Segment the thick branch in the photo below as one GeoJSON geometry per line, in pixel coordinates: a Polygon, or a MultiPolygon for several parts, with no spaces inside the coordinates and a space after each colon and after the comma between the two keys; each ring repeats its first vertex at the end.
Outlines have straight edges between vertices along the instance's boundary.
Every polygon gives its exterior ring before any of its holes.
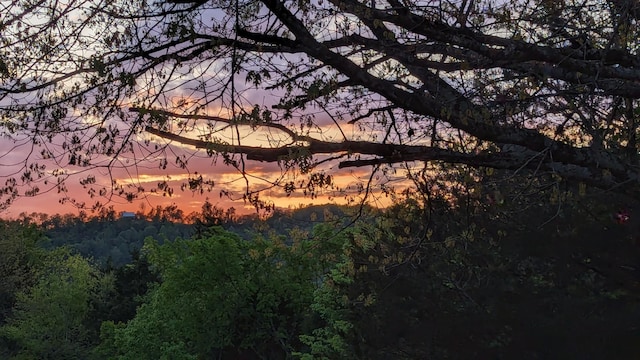
{"type": "MultiPolygon", "coordinates": [[[[584,84],[585,80],[580,77],[585,75],[600,79],[640,81],[640,73],[638,69],[640,60],[637,56],[614,50],[589,51],[590,58],[585,58],[585,52],[570,48],[557,48],[529,43],[523,40],[512,39],[476,32],[471,29],[456,27],[440,22],[431,20],[419,15],[406,12],[396,14],[386,10],[374,9],[354,0],[332,0],[332,2],[342,10],[352,13],[362,19],[375,20],[389,22],[399,27],[442,43],[455,45],[482,55],[488,59],[506,59],[513,66],[519,63],[534,61],[543,62],[564,69],[561,73],[567,74],[563,80],[578,84],[584,84]]],[[[626,85],[634,89],[633,93],[635,97],[640,97],[640,83],[626,85]]],[[[603,90],[610,91],[617,88],[609,86],[604,86],[603,90]]],[[[509,68],[508,63],[502,63],[502,66],[509,68]]]]}
{"type": "Polygon", "coordinates": [[[190,138],[151,127],[145,127],[147,132],[165,139],[200,149],[205,149],[216,152],[246,154],[248,159],[267,162],[275,162],[281,160],[295,152],[311,155],[345,153],[351,154],[374,155],[386,159],[386,162],[393,163],[405,161],[435,158],[443,158],[450,154],[455,154],[448,150],[418,145],[410,145],[384,144],[375,142],[359,141],[328,142],[304,136],[297,136],[301,141],[299,145],[287,145],[279,147],[268,147],[237,145],[224,144],[190,138]]]}
{"type": "Polygon", "coordinates": [[[147,126],[146,131],[162,138],[200,149],[223,153],[245,154],[249,160],[268,162],[274,162],[293,159],[297,156],[303,155],[308,156],[340,153],[354,155],[371,155],[377,158],[341,161],[338,168],[357,167],[415,161],[438,161],[468,165],[474,167],[488,167],[497,169],[514,170],[528,169],[532,171],[546,171],[605,190],[620,188],[621,192],[632,194],[638,191],[640,175],[636,172],[627,174],[624,178],[614,177],[610,173],[555,161],[544,161],[547,154],[528,151],[524,148],[520,151],[508,151],[491,153],[469,154],[430,146],[386,144],[362,141],[327,142],[314,139],[303,145],[268,148],[264,147],[223,144],[189,138],[147,126]]]}
{"type": "MultiPolygon", "coordinates": [[[[428,91],[424,93],[406,91],[399,88],[392,82],[378,78],[343,56],[333,52],[313,37],[303,23],[292,14],[279,0],[268,0],[264,2],[270,9],[289,29],[303,46],[306,53],[341,72],[357,84],[369,89],[385,97],[393,104],[416,113],[440,119],[480,139],[496,143],[516,144],[537,152],[550,151],[555,160],[587,168],[599,168],[605,170],[620,178],[626,178],[630,170],[627,165],[605,151],[586,148],[578,148],[559,142],[533,129],[517,128],[500,124],[499,119],[492,119],[492,113],[490,108],[473,103],[447,82],[428,69],[414,69],[419,72],[428,91]]],[[[488,37],[487,42],[494,45],[510,44],[510,40],[486,35],[481,36],[488,37]]],[[[416,17],[409,24],[421,29],[425,29],[425,19],[416,17]]],[[[344,7],[346,2],[362,7],[359,3],[349,0],[334,0],[335,5],[344,7]]],[[[398,20],[391,16],[382,12],[390,20],[398,20]]],[[[434,30],[423,30],[430,35],[434,30]]],[[[483,45],[474,47],[482,50],[483,45]]]]}

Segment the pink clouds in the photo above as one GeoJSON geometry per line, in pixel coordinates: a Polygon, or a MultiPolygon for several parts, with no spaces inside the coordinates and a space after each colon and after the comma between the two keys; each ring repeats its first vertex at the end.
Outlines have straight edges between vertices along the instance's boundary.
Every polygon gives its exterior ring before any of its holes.
{"type": "MultiPolygon", "coordinates": [[[[246,190],[246,181],[238,170],[223,164],[221,159],[215,160],[207,156],[205,151],[189,151],[183,148],[169,145],[167,152],[176,156],[185,156],[188,160],[187,169],[183,169],[169,161],[165,169],[161,166],[160,157],[137,158],[143,151],[142,146],[132,153],[122,155],[108,172],[105,168],[83,168],[75,166],[67,166],[70,176],[66,181],[67,192],[60,193],[49,185],[46,191],[34,197],[21,196],[4,212],[0,216],[16,218],[20,213],[42,212],[47,213],[77,213],[78,209],[69,202],[60,203],[62,199],[69,198],[90,207],[96,200],[119,211],[134,211],[142,207],[177,205],[186,213],[200,210],[202,205],[207,198],[215,205],[221,208],[235,207],[239,214],[255,212],[253,206],[243,201],[242,197],[246,190]],[[189,178],[202,175],[205,180],[212,180],[215,185],[210,191],[199,192],[179,189],[189,178]],[[145,192],[132,202],[111,193],[113,181],[127,189],[144,188],[145,192]],[[154,191],[160,182],[165,182],[175,191],[169,197],[160,191],[154,191]],[[80,180],[90,173],[95,177],[95,183],[82,186],[80,180]],[[92,186],[96,191],[93,200],[87,193],[92,186]],[[106,193],[100,194],[102,188],[106,189],[106,193]]],[[[326,189],[318,191],[313,198],[299,190],[287,196],[281,187],[271,184],[277,181],[292,181],[298,185],[306,179],[305,175],[284,174],[279,164],[247,161],[245,170],[251,191],[262,190],[260,198],[281,208],[294,207],[301,205],[333,202],[346,203],[346,197],[357,192],[357,183],[367,178],[371,169],[345,170],[337,170],[328,165],[322,167],[333,176],[333,183],[340,189],[326,189]]],[[[6,165],[10,160],[19,163],[28,157],[28,148],[23,148],[23,152],[15,150],[4,158],[6,165]]],[[[57,167],[52,162],[47,172],[57,167]]],[[[0,146],[7,148],[8,143],[4,142],[0,146]]],[[[4,166],[3,172],[10,167],[4,166]]]]}
{"type": "MultiPolygon", "coordinates": [[[[235,207],[239,213],[253,211],[253,207],[243,201],[242,196],[248,191],[261,191],[262,198],[280,207],[297,206],[301,204],[320,203],[331,201],[344,202],[359,191],[362,183],[369,178],[371,167],[338,171],[336,162],[323,163],[314,171],[324,171],[332,176],[335,187],[316,192],[313,199],[301,189],[287,196],[281,186],[285,183],[291,182],[300,187],[307,176],[285,171],[279,163],[246,161],[245,168],[246,180],[238,170],[224,164],[222,156],[208,156],[206,152],[156,138],[144,132],[133,134],[131,148],[112,156],[92,154],[91,165],[86,167],[69,165],[69,151],[61,146],[70,134],[55,135],[51,142],[38,145],[47,149],[51,155],[43,156],[39,154],[40,148],[34,146],[27,136],[20,143],[4,137],[0,143],[0,179],[20,175],[28,164],[34,162],[45,164],[44,177],[31,183],[40,188],[40,195],[33,197],[22,196],[29,186],[19,186],[20,196],[2,216],[14,217],[22,212],[71,213],[79,210],[69,202],[60,203],[64,199],[71,199],[90,207],[97,201],[104,205],[113,206],[118,210],[135,210],[142,204],[153,207],[177,204],[187,213],[200,210],[201,204],[208,198],[219,207],[235,207]],[[211,191],[199,192],[179,189],[191,178],[200,176],[215,183],[211,191]],[[65,183],[63,191],[58,192],[54,172],[64,173],[65,183]],[[174,190],[170,197],[157,190],[159,183],[165,183],[174,190]],[[127,201],[126,192],[137,192],[143,190],[133,202],[127,201]],[[88,175],[92,175],[92,184],[81,183],[88,175]],[[89,197],[88,191],[93,191],[94,198],[89,197]],[[125,194],[117,194],[122,189],[125,194]]],[[[341,141],[344,134],[349,138],[372,136],[358,130],[357,125],[343,124],[339,127],[323,112],[319,112],[314,126],[308,135],[325,140],[341,141]]],[[[244,126],[252,135],[243,138],[241,143],[256,146],[274,146],[269,141],[274,139],[287,142],[292,139],[277,138],[284,135],[265,132],[244,126]]],[[[95,123],[85,132],[78,134],[84,144],[99,143],[95,136],[95,123]]],[[[124,137],[130,125],[118,120],[108,120],[122,132],[119,136],[124,137]]],[[[230,143],[238,143],[235,132],[230,134],[216,133],[230,143]]],[[[195,138],[200,133],[193,131],[187,135],[195,138]]],[[[316,158],[322,160],[329,156],[323,155],[316,158]]],[[[77,122],[84,123],[79,116],[77,122]]]]}

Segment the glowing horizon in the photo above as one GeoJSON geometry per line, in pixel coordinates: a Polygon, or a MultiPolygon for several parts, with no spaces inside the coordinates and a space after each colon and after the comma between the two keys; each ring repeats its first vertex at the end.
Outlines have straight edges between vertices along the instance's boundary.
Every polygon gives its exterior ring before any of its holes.
{"type": "MultiPolygon", "coordinates": [[[[241,198],[244,193],[244,178],[235,170],[223,165],[211,166],[209,174],[203,170],[202,174],[209,178],[213,178],[216,183],[211,191],[197,192],[186,190],[180,190],[180,184],[194,174],[185,172],[164,174],[153,171],[142,174],[136,179],[124,177],[116,179],[121,182],[142,185],[168,180],[168,182],[175,190],[171,196],[156,192],[147,191],[131,202],[108,193],[105,197],[90,198],[83,187],[75,181],[67,184],[69,190],[67,194],[50,191],[31,197],[22,196],[16,199],[8,208],[0,213],[0,218],[15,219],[23,213],[44,213],[49,215],[62,214],[78,214],[81,210],[69,202],[61,203],[63,197],[68,196],[79,202],[86,202],[88,209],[95,201],[99,201],[107,207],[113,207],[116,212],[127,211],[136,212],[140,210],[175,205],[186,214],[200,212],[206,200],[218,208],[227,209],[233,207],[239,216],[257,212],[255,207],[241,198]],[[220,190],[231,193],[231,197],[222,194],[220,190]]],[[[327,170],[331,174],[333,183],[341,189],[320,189],[313,197],[299,189],[288,195],[279,187],[268,188],[264,181],[260,199],[274,205],[277,209],[287,209],[310,205],[333,204],[343,205],[357,203],[362,195],[357,193],[359,186],[368,179],[371,173],[370,169],[327,170]]],[[[376,207],[384,207],[390,205],[390,199],[381,194],[374,180],[367,201],[376,207]]],[[[247,175],[256,178],[275,174],[272,164],[251,162],[252,167],[247,175]]],[[[254,189],[260,189],[260,184],[256,182],[251,184],[254,189]]],[[[85,213],[91,214],[90,210],[84,208],[85,213]]],[[[104,182],[104,179],[97,179],[97,183],[104,182]]]]}

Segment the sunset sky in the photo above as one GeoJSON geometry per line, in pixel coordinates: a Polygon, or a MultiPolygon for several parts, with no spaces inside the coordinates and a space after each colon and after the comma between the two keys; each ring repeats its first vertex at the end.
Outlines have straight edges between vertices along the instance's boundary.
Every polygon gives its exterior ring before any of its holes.
{"type": "MultiPolygon", "coordinates": [[[[68,165],[69,155],[62,147],[63,138],[55,139],[52,144],[46,144],[47,148],[55,153],[56,162],[42,158],[38,153],[41,149],[33,146],[30,138],[13,135],[0,138],[0,178],[19,177],[25,168],[25,158],[46,165],[47,176],[37,182],[40,192],[36,197],[19,196],[5,212],[0,213],[1,217],[14,218],[23,213],[41,212],[46,213],[78,213],[78,208],[69,203],[61,204],[60,200],[66,197],[91,205],[97,201],[113,207],[118,211],[146,211],[156,206],[178,205],[186,214],[199,210],[206,199],[220,208],[234,207],[238,213],[250,213],[256,210],[241,199],[246,189],[246,181],[237,170],[230,166],[224,165],[222,159],[208,156],[205,150],[197,150],[190,146],[164,140],[142,131],[133,141],[133,152],[120,154],[109,170],[102,166],[113,159],[103,156],[94,158],[93,164],[99,166],[85,168],[68,165]],[[128,202],[121,197],[111,196],[110,185],[113,179],[119,184],[141,187],[147,190],[136,201],[128,202]],[[196,174],[215,182],[212,191],[203,193],[180,189],[180,185],[196,174]],[[107,195],[90,198],[87,193],[88,189],[79,183],[88,174],[96,177],[96,191],[103,187],[108,190],[107,195]],[[56,171],[64,171],[72,174],[65,182],[67,193],[59,193],[55,186],[55,179],[51,174],[56,171]],[[150,191],[166,180],[174,189],[172,196],[166,196],[159,192],[150,191]],[[166,146],[167,166],[164,170],[160,165],[162,154],[155,151],[155,145],[166,146]],[[187,169],[180,168],[173,163],[176,155],[184,155],[188,161],[187,169]],[[230,197],[221,195],[221,191],[231,193],[230,197]]],[[[368,182],[371,175],[372,167],[339,169],[336,160],[321,165],[314,169],[332,175],[334,185],[342,191],[327,189],[313,198],[299,190],[287,197],[281,189],[270,186],[269,181],[293,181],[297,184],[306,179],[306,175],[301,175],[281,177],[282,169],[278,163],[246,161],[246,171],[251,191],[265,189],[260,195],[262,199],[284,208],[331,202],[342,203],[359,199],[356,195],[359,187],[368,182]]],[[[341,141],[345,139],[364,139],[371,135],[354,125],[340,123],[340,128],[325,116],[318,116],[313,130],[307,135],[327,141],[341,141]]],[[[242,144],[246,145],[267,147],[280,146],[290,140],[273,129],[266,130],[244,128],[240,129],[242,144]]],[[[368,200],[372,205],[385,206],[389,201],[377,193],[383,177],[372,177],[372,190],[368,200]]],[[[214,130],[215,135],[223,141],[230,143],[238,143],[230,129],[218,130],[214,130]]],[[[181,135],[194,138],[211,131],[203,126],[181,135]]],[[[220,108],[210,110],[211,115],[229,118],[230,114],[220,108]]],[[[390,185],[403,180],[403,176],[399,173],[390,185]]],[[[263,103],[276,101],[273,99],[262,99],[263,103]]],[[[90,124],[92,119],[83,119],[90,124]]],[[[27,188],[23,187],[21,193],[27,188]]]]}
{"type": "MultiPolygon", "coordinates": [[[[244,180],[238,173],[227,167],[221,165],[199,166],[199,173],[212,175],[218,185],[210,192],[198,193],[187,190],[181,191],[179,187],[180,180],[187,175],[175,172],[170,177],[175,180],[171,182],[177,190],[170,196],[166,196],[156,193],[148,193],[143,197],[130,203],[116,196],[106,205],[112,205],[118,211],[137,211],[142,210],[146,212],[157,205],[166,206],[174,204],[179,206],[186,214],[199,210],[206,199],[216,206],[225,209],[233,206],[240,215],[255,212],[254,208],[241,199],[244,189],[244,180]],[[226,196],[219,196],[222,189],[233,192],[235,201],[226,196]]],[[[70,204],[59,204],[64,195],[53,190],[33,197],[20,197],[5,211],[0,214],[5,218],[16,218],[22,212],[29,214],[33,212],[53,214],[58,213],[66,213],[77,214],[79,210],[70,204]]],[[[266,190],[261,195],[262,199],[272,202],[279,208],[292,208],[302,205],[330,203],[347,204],[347,194],[330,190],[323,191],[320,195],[314,198],[305,195],[300,191],[287,196],[278,190],[266,190]]],[[[365,170],[358,172],[351,170],[342,170],[333,174],[335,182],[345,187],[351,186],[351,193],[355,195],[358,181],[366,181],[370,173],[365,170]]],[[[86,194],[86,190],[74,180],[68,183],[69,195],[80,201],[86,201],[89,205],[92,201],[86,194]]],[[[149,174],[140,174],[138,181],[149,188],[165,178],[161,175],[149,174]]],[[[269,169],[270,165],[258,164],[250,164],[250,173],[255,176],[270,176],[269,169]]],[[[375,193],[368,198],[375,204],[382,206],[386,205],[385,196],[375,193]]]]}
{"type": "MultiPolygon", "coordinates": [[[[197,150],[178,144],[169,144],[168,153],[185,154],[189,160],[187,169],[181,169],[170,163],[166,169],[159,168],[159,158],[151,158],[136,165],[127,166],[129,160],[124,156],[110,173],[105,169],[88,169],[86,174],[81,172],[86,169],[66,165],[66,171],[82,173],[70,177],[66,182],[68,193],[60,193],[49,183],[40,182],[41,193],[34,197],[20,197],[5,211],[0,216],[13,219],[23,213],[41,212],[50,214],[61,213],[78,213],[78,209],[69,203],[61,204],[60,200],[67,196],[80,202],[85,201],[89,206],[96,201],[113,207],[118,211],[147,211],[156,206],[178,205],[186,214],[199,210],[206,199],[220,208],[234,207],[239,214],[255,212],[255,208],[241,199],[246,187],[246,181],[237,170],[222,163],[221,159],[216,160],[208,156],[204,150],[197,150]],[[89,173],[96,177],[96,186],[108,188],[112,178],[120,184],[131,184],[145,188],[146,192],[141,198],[131,202],[116,196],[96,197],[92,199],[88,196],[87,189],[78,182],[89,173]],[[180,189],[181,184],[196,173],[215,182],[214,189],[203,193],[180,189]],[[150,192],[161,182],[166,180],[173,187],[174,192],[170,197],[158,192],[150,192]],[[232,197],[221,195],[221,191],[230,192],[232,197]]],[[[366,184],[371,174],[371,167],[348,169],[337,169],[337,162],[329,162],[317,168],[333,176],[333,183],[344,192],[330,189],[323,191],[313,198],[299,190],[287,197],[281,189],[270,187],[267,181],[279,180],[282,172],[279,164],[253,161],[246,161],[246,169],[251,190],[265,189],[260,195],[262,199],[271,202],[281,208],[289,208],[304,205],[333,202],[343,204],[351,200],[358,200],[357,194],[359,185],[366,184]]],[[[0,161],[3,176],[19,169],[31,148],[29,144],[15,145],[20,143],[7,138],[2,138],[0,145],[7,153],[0,161]]],[[[373,205],[386,206],[389,200],[377,192],[382,180],[376,176],[372,180],[372,193],[368,199],[373,205]]],[[[294,178],[288,175],[285,180],[299,182],[306,179],[305,175],[298,175],[294,178]]],[[[329,123],[325,126],[323,138],[331,137],[332,132],[329,123]]],[[[55,164],[47,163],[48,173],[57,168],[55,164]]],[[[399,183],[403,179],[400,175],[395,181],[399,183]]],[[[155,139],[158,143],[164,140],[155,139]]]]}
{"type": "MultiPolygon", "coordinates": [[[[133,152],[119,153],[112,158],[92,153],[92,166],[84,168],[69,164],[69,152],[63,148],[73,133],[56,136],[50,144],[40,134],[40,144],[34,146],[32,139],[39,131],[28,128],[24,134],[0,132],[0,182],[13,177],[18,180],[33,162],[46,166],[44,177],[31,184],[39,187],[39,195],[32,197],[22,196],[29,186],[19,187],[20,195],[0,217],[14,218],[23,213],[41,212],[48,213],[78,213],[78,208],[69,203],[61,204],[60,200],[68,197],[89,207],[97,201],[120,211],[146,211],[155,206],[177,205],[187,213],[199,210],[206,199],[220,208],[234,207],[240,214],[255,211],[253,207],[242,200],[247,184],[237,169],[224,165],[220,158],[216,161],[201,150],[175,143],[170,144],[147,133],[137,133],[128,141],[134,145],[133,152]],[[213,189],[202,194],[180,189],[180,185],[196,173],[216,183],[213,189]],[[112,182],[146,189],[145,193],[132,203],[111,194],[112,182]],[[94,175],[96,194],[102,189],[108,190],[106,196],[89,197],[87,188],[79,182],[88,175],[94,175]],[[166,180],[174,189],[172,197],[150,191],[166,180]],[[164,170],[160,163],[162,155],[153,150],[155,144],[168,145],[166,153],[168,165],[164,170]],[[71,174],[65,181],[66,193],[57,191],[55,173],[71,174]],[[188,160],[187,169],[178,168],[174,161],[177,155],[185,155],[188,160]],[[43,148],[54,155],[40,155],[43,148]],[[229,192],[231,199],[224,195],[220,192],[229,192]]],[[[269,110],[284,94],[254,87],[245,78],[245,73],[232,77],[221,61],[214,58],[189,64],[174,73],[167,83],[157,83],[159,77],[150,71],[139,77],[136,93],[117,97],[112,106],[126,109],[141,98],[153,98],[156,91],[162,91],[162,96],[148,104],[149,108],[188,112],[205,102],[206,115],[230,119],[232,115],[226,100],[210,102],[207,96],[192,89],[206,83],[207,92],[226,91],[225,79],[233,78],[237,99],[232,102],[237,111],[244,110],[250,112],[254,105],[269,110]],[[184,109],[179,104],[188,104],[184,109]]],[[[262,199],[284,208],[330,202],[344,203],[350,200],[358,200],[357,191],[371,179],[372,194],[367,199],[370,204],[383,206],[389,203],[384,197],[376,198],[379,186],[389,178],[371,176],[372,167],[365,167],[339,170],[335,161],[324,164],[316,169],[331,175],[334,183],[341,191],[326,190],[313,198],[299,190],[287,197],[281,189],[269,187],[269,182],[293,181],[298,185],[306,175],[282,178],[280,164],[246,161],[246,170],[251,191],[264,189],[260,195],[262,199]]],[[[275,120],[309,136],[325,141],[372,140],[380,130],[364,130],[359,125],[351,125],[338,114],[344,110],[339,108],[329,109],[309,106],[303,111],[305,116],[314,115],[313,126],[303,128],[295,119],[288,123],[281,118],[275,120]]],[[[193,139],[210,132],[224,143],[267,147],[282,146],[292,140],[275,129],[251,129],[246,126],[237,133],[227,124],[221,123],[212,128],[196,127],[182,135],[193,139]]],[[[75,130],[86,148],[99,144],[91,133],[110,124],[125,130],[119,135],[123,137],[135,116],[123,121],[114,116],[104,119],[96,115],[91,115],[70,109],[67,122],[88,130],[84,132],[75,130]]],[[[46,65],[38,62],[32,66],[48,76],[59,76],[46,65]]],[[[36,101],[39,93],[34,92],[19,98],[16,102],[36,101]]],[[[391,187],[404,180],[403,174],[392,175],[391,187]]],[[[69,54],[86,54],[87,48],[68,49],[69,54]]],[[[375,106],[377,99],[369,96],[366,100],[367,105],[375,106]]],[[[201,17],[211,16],[215,18],[220,11],[202,13],[201,17]]],[[[96,34],[83,31],[82,35],[92,39],[96,34]]],[[[270,64],[287,68],[284,56],[279,64],[270,64]]],[[[335,23],[329,22],[327,30],[334,31],[335,23]]],[[[11,100],[6,98],[0,105],[9,104],[11,100]]],[[[73,10],[71,18],[81,13],[73,10]]],[[[41,21],[34,21],[33,26],[40,26],[41,21]]],[[[292,55],[293,59],[300,60],[299,55],[292,55]]],[[[273,112],[277,116],[283,117],[282,113],[273,112]]]]}

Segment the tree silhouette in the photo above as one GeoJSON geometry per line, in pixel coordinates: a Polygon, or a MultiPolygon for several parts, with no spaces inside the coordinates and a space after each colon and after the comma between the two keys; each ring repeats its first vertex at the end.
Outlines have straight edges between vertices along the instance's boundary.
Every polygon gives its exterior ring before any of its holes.
{"type": "MultiPolygon", "coordinates": [[[[370,167],[448,163],[554,176],[638,198],[639,184],[637,113],[640,84],[637,5],[629,1],[493,1],[320,0],[316,1],[256,0],[75,2],[65,5],[45,0],[35,3],[20,1],[2,6],[0,56],[0,131],[14,142],[2,158],[17,148],[29,148],[29,156],[7,176],[2,189],[3,201],[52,189],[66,193],[65,180],[75,172],[93,197],[120,195],[129,200],[148,190],[135,183],[127,185],[115,181],[113,170],[149,162],[163,169],[174,165],[187,168],[190,161],[205,154],[237,169],[246,179],[245,199],[257,201],[249,180],[248,161],[277,162],[284,173],[295,170],[311,174],[306,181],[295,182],[279,175],[270,182],[288,192],[331,185],[329,163],[340,168],[370,167]],[[175,151],[177,144],[201,150],[192,154],[175,151]],[[95,179],[103,176],[112,177],[106,185],[95,179]]],[[[213,188],[212,180],[193,172],[182,188],[195,191],[213,188]]],[[[165,182],[156,191],[173,192],[165,182]]]]}

